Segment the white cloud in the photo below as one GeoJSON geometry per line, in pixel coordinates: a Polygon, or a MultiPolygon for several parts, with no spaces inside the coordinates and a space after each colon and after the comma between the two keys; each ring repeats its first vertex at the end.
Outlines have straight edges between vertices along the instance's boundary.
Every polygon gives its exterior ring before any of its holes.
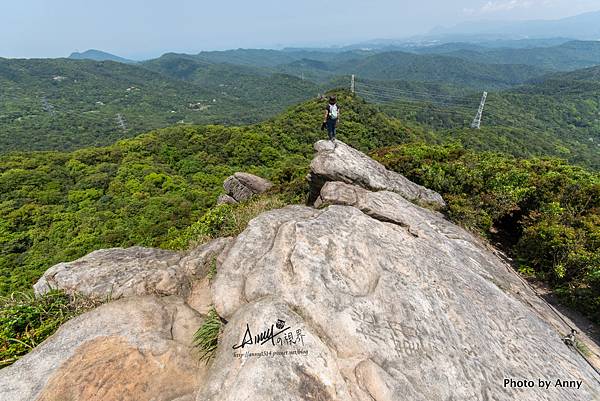
{"type": "Polygon", "coordinates": [[[492,14],[502,12],[507,12],[519,9],[527,9],[536,6],[546,6],[551,5],[556,2],[553,0],[489,0],[479,7],[477,8],[467,8],[463,9],[463,12],[468,15],[477,15],[492,14]]]}

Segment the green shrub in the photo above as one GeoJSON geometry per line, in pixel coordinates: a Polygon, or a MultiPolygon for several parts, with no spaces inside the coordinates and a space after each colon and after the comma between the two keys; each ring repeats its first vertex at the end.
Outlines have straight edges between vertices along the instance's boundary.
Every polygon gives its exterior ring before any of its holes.
{"type": "Polygon", "coordinates": [[[208,280],[211,281],[213,280],[217,273],[217,264],[216,262],[217,258],[216,256],[211,259],[209,269],[207,275],[208,280]]]}
{"type": "Polygon", "coordinates": [[[223,237],[235,236],[242,232],[246,227],[249,221],[265,211],[283,207],[287,204],[283,199],[283,195],[267,194],[253,197],[249,200],[233,205],[225,204],[215,206],[207,211],[197,222],[180,232],[174,231],[171,232],[172,238],[167,245],[168,248],[175,249],[186,249],[193,246],[197,246],[212,239],[223,237]]]}

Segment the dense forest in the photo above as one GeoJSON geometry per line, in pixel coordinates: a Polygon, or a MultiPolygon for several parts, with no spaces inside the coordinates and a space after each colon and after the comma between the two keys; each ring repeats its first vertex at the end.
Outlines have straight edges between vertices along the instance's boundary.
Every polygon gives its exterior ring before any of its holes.
{"type": "Polygon", "coordinates": [[[482,63],[499,64],[523,64],[551,70],[566,71],[595,66],[600,63],[600,41],[569,41],[558,45],[539,47],[513,48],[505,47],[488,47],[466,43],[455,43],[450,45],[446,44],[429,48],[417,49],[416,52],[440,54],[482,63]]]}
{"type": "Polygon", "coordinates": [[[56,59],[16,60],[0,59],[0,153],[13,150],[68,150],[95,145],[108,145],[119,139],[131,137],[148,130],[179,124],[237,124],[261,121],[282,111],[288,106],[315,96],[319,90],[318,86],[295,77],[282,75],[253,75],[240,72],[232,73],[236,78],[228,78],[224,66],[216,69],[224,74],[221,78],[204,71],[205,82],[192,82],[170,77],[140,66],[107,61],[56,59]]]}
{"type": "MultiPolygon", "coordinates": [[[[145,131],[174,125],[213,124],[235,125],[258,122],[282,112],[286,107],[311,98],[331,87],[349,87],[350,73],[356,73],[357,94],[369,101],[381,105],[381,110],[413,127],[419,127],[442,141],[458,141],[468,148],[479,150],[495,150],[521,157],[548,155],[564,158],[573,163],[597,169],[600,165],[599,80],[596,68],[549,75],[541,67],[510,64],[476,63],[443,53],[475,45],[454,44],[408,52],[373,50],[322,51],[316,50],[235,50],[191,55],[170,53],[156,59],[134,64],[126,64],[109,61],[58,59],[50,60],[0,60],[0,82],[5,90],[0,93],[0,153],[15,150],[69,150],[112,143],[145,131]],[[478,106],[483,88],[489,92],[481,131],[473,131],[469,127],[478,106]]],[[[556,47],[577,53],[577,59],[591,57],[586,50],[595,45],[585,42],[568,42],[558,46],[520,49],[479,49],[483,52],[528,52],[534,54],[556,47]]],[[[546,56],[531,56],[544,61],[546,56]]]]}
{"type": "Polygon", "coordinates": [[[468,148],[479,150],[494,150],[521,157],[548,155],[566,159],[573,163],[589,167],[595,170],[600,169],[600,67],[595,67],[567,73],[551,74],[530,83],[506,90],[489,92],[484,110],[481,130],[473,130],[469,128],[482,94],[447,85],[433,86],[409,82],[397,81],[387,82],[387,92],[377,90],[384,84],[380,81],[366,81],[364,89],[358,84],[359,93],[367,99],[378,103],[386,113],[426,129],[434,130],[438,136],[450,141],[458,141],[468,148]]]}

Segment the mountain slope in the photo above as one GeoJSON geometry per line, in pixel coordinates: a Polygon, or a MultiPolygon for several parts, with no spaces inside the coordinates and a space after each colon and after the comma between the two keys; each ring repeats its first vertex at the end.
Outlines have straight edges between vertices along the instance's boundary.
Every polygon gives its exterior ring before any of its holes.
{"type": "Polygon", "coordinates": [[[469,128],[478,107],[480,95],[448,86],[415,86],[408,83],[388,81],[367,81],[364,86],[357,82],[358,94],[371,101],[379,103],[383,111],[404,121],[435,130],[438,138],[449,141],[459,141],[466,147],[481,150],[499,151],[520,157],[541,156],[559,157],[596,170],[600,170],[600,66],[566,73],[556,73],[545,75],[519,87],[498,91],[489,91],[480,130],[473,130],[469,128]]]}
{"type": "Polygon", "coordinates": [[[551,70],[574,70],[599,65],[600,63],[600,42],[596,41],[571,41],[560,45],[551,47],[530,48],[524,49],[489,49],[473,46],[447,51],[441,48],[443,54],[478,62],[496,64],[513,64],[517,63],[529,65],[551,70]]]}
{"type": "Polygon", "coordinates": [[[100,62],[85,60],[53,59],[16,60],[0,59],[0,84],[4,88],[0,94],[0,153],[15,150],[56,150],[73,149],[93,145],[107,145],[118,139],[134,136],[140,132],[179,123],[218,123],[222,124],[255,122],[270,117],[290,105],[315,96],[318,91],[316,85],[287,76],[276,75],[272,77],[248,68],[242,70],[234,66],[210,64],[207,70],[197,69],[197,82],[182,81],[176,74],[172,77],[141,66],[105,61],[100,62]],[[126,125],[120,125],[119,114],[126,125]]]}
{"type": "Polygon", "coordinates": [[[261,115],[265,114],[272,110],[280,110],[284,107],[303,101],[318,94],[323,89],[311,81],[255,66],[237,65],[226,63],[217,63],[205,61],[198,57],[178,54],[167,54],[157,59],[144,62],[142,66],[172,78],[181,79],[196,85],[239,100],[253,106],[258,110],[264,110],[261,115]]]}
{"type": "MultiPolygon", "coordinates": [[[[485,64],[468,61],[459,58],[440,55],[420,55],[403,52],[383,52],[358,59],[324,64],[327,68],[320,67],[320,72],[327,75],[336,74],[355,74],[361,79],[418,81],[427,82],[442,82],[448,84],[460,85],[471,88],[503,88],[519,84],[536,77],[543,75],[545,71],[536,67],[521,65],[499,65],[485,64]]],[[[309,64],[305,66],[309,72],[309,64]]]]}
{"type": "Polygon", "coordinates": [[[137,62],[135,61],[124,58],[105,52],[98,50],[90,49],[83,52],[72,52],[68,59],[84,60],[103,61],[111,61],[131,64],[137,62]]]}
{"type": "MultiPolygon", "coordinates": [[[[0,147],[2,151],[36,149],[71,149],[84,146],[109,144],[120,138],[132,136],[141,131],[174,124],[181,120],[198,123],[223,122],[227,121],[228,110],[251,110],[250,106],[214,91],[188,85],[137,66],[108,61],[100,62],[84,60],[51,59],[35,60],[12,60],[0,59],[0,82],[3,87],[0,109],[0,147]],[[196,110],[188,105],[199,103],[203,110],[196,110]],[[117,115],[122,115],[126,125],[120,126],[117,115]]],[[[242,122],[247,116],[237,115],[233,120],[242,122]]]]}

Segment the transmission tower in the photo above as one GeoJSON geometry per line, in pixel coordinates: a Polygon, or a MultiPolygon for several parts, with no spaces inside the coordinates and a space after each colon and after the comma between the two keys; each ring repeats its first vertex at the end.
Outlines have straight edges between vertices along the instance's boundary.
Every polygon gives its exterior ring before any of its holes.
{"type": "Polygon", "coordinates": [[[116,121],[118,126],[124,131],[128,130],[127,129],[126,123],[124,118],[119,112],[116,116],[116,121]]]}
{"type": "Polygon", "coordinates": [[[479,108],[477,113],[471,125],[471,128],[478,129],[480,129],[482,116],[487,96],[487,92],[483,92],[483,94],[479,108]]]}

